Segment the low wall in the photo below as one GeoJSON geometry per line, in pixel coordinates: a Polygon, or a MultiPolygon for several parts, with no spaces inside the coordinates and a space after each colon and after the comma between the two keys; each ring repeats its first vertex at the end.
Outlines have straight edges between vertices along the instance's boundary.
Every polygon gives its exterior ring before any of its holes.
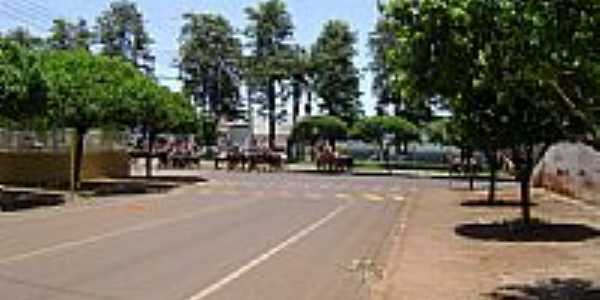
{"type": "Polygon", "coordinates": [[[583,144],[561,143],[553,146],[549,149],[540,163],[535,170],[533,178],[535,186],[543,187],[556,192],[590,201],[600,205],[600,153],[593,148],[583,144]]]}
{"type": "MultiPolygon", "coordinates": [[[[70,153],[60,152],[0,152],[0,183],[14,185],[43,186],[67,186],[70,180],[70,153]]],[[[128,159],[128,154],[124,151],[98,151],[85,154],[83,163],[82,174],[82,179],[120,177],[124,177],[128,176],[130,171],[128,159]]]]}

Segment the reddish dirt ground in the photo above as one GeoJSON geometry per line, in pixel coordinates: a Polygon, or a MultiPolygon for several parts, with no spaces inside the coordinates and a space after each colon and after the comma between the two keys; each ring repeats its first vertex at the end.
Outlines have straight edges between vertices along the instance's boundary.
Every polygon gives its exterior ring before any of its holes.
{"type": "MultiPolygon", "coordinates": [[[[584,300],[600,299],[600,214],[600,208],[583,205],[579,201],[562,197],[540,190],[534,191],[535,202],[539,205],[532,208],[534,217],[556,224],[567,224],[572,227],[546,229],[542,236],[534,237],[535,242],[498,241],[493,239],[479,239],[457,233],[459,226],[468,224],[476,229],[498,221],[514,219],[520,217],[520,208],[516,206],[465,206],[460,204],[466,200],[485,199],[486,194],[483,190],[472,192],[464,190],[441,189],[422,191],[407,204],[403,230],[397,232],[384,279],[373,288],[373,298],[379,300],[427,299],[488,300],[556,300],[561,299],[584,300]],[[570,241],[553,241],[565,239],[570,241]]],[[[509,188],[498,192],[499,198],[505,200],[518,200],[518,190],[509,188]]],[[[487,232],[489,238],[495,234],[487,232]]]]}

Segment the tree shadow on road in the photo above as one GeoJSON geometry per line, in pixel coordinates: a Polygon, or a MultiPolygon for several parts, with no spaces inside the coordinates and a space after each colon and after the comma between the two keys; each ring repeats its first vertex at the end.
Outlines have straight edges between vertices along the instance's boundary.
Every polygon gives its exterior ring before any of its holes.
{"type": "Polygon", "coordinates": [[[575,278],[569,278],[565,279],[557,278],[541,281],[531,284],[512,284],[499,287],[493,292],[487,295],[494,300],[596,300],[600,299],[600,286],[596,285],[591,281],[575,278]]]}
{"type": "Polygon", "coordinates": [[[549,223],[539,220],[533,220],[532,223],[526,225],[519,219],[515,220],[484,224],[474,223],[462,224],[455,227],[455,233],[460,236],[471,239],[502,242],[580,242],[600,237],[600,231],[596,228],[583,224],[549,223]]]}
{"type": "MultiPolygon", "coordinates": [[[[491,202],[486,199],[468,199],[463,201],[460,205],[464,207],[487,207],[492,208],[496,207],[500,208],[505,207],[521,207],[521,201],[512,199],[505,200],[501,199],[491,202]]],[[[530,206],[537,206],[537,203],[531,203],[530,206]]]]}

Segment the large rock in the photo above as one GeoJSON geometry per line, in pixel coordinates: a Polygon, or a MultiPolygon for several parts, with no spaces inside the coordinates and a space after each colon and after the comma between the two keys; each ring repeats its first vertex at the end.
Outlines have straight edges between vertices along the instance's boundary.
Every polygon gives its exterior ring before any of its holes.
{"type": "Polygon", "coordinates": [[[595,202],[600,204],[600,152],[589,146],[578,143],[559,143],[550,148],[534,171],[534,184],[539,187],[544,187],[559,193],[595,202]]]}

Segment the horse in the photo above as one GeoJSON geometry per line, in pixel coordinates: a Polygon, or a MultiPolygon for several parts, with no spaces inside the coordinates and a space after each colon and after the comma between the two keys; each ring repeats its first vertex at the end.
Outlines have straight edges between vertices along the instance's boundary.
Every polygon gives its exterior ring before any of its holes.
{"type": "Polygon", "coordinates": [[[257,171],[261,172],[261,165],[264,166],[264,170],[272,172],[272,171],[283,170],[283,157],[280,155],[269,150],[267,151],[262,151],[258,153],[248,155],[248,172],[257,171]]]}

